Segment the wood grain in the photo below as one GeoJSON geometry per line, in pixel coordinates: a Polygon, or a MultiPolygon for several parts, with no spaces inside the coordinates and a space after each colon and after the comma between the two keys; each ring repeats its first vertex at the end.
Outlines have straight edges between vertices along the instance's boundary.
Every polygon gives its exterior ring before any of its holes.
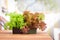
{"type": "Polygon", "coordinates": [[[39,34],[12,34],[11,31],[5,31],[7,30],[3,31],[0,30],[0,40],[52,40],[52,39],[47,33],[43,32],[42,32],[39,34]]]}

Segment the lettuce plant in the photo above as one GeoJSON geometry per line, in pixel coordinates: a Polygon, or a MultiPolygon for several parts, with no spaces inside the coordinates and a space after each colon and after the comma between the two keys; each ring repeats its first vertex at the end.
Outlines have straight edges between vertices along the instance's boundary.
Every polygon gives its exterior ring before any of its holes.
{"type": "Polygon", "coordinates": [[[12,30],[13,27],[16,27],[22,29],[23,28],[25,24],[24,20],[24,16],[21,14],[19,14],[14,12],[7,15],[11,16],[10,17],[10,21],[5,24],[4,28],[7,29],[7,28],[11,30],[12,30]]]}

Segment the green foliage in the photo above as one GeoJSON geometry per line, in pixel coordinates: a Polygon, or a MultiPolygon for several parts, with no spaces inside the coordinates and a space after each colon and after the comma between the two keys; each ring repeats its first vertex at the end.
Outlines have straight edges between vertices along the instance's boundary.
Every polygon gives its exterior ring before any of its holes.
{"type": "Polygon", "coordinates": [[[14,13],[16,12],[8,14],[10,17],[10,22],[7,22],[4,27],[5,29],[9,28],[10,30],[14,27],[16,27],[22,29],[24,26],[25,25],[24,20],[24,16],[22,14],[14,13]]]}
{"type": "Polygon", "coordinates": [[[44,20],[45,19],[45,15],[43,13],[39,14],[39,18],[38,16],[39,20],[44,20]]]}

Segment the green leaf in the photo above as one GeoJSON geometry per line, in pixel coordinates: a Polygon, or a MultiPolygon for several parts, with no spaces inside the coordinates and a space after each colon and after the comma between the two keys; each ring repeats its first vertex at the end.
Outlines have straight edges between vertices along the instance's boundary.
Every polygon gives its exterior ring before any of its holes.
{"type": "Polygon", "coordinates": [[[24,16],[21,14],[19,14],[15,12],[9,14],[10,18],[10,22],[8,22],[5,24],[5,28],[6,30],[8,25],[9,27],[9,28],[11,31],[13,27],[21,28],[20,29],[24,27],[25,23],[24,20],[24,16]]]}

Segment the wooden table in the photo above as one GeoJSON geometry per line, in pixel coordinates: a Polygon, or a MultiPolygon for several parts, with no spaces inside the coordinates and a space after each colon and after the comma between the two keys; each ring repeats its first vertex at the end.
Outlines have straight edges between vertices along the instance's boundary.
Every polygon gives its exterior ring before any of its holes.
{"type": "Polygon", "coordinates": [[[5,31],[7,30],[1,31],[0,29],[0,40],[52,40],[52,38],[47,34],[48,33],[42,32],[38,34],[12,34],[11,31],[5,31]]]}

